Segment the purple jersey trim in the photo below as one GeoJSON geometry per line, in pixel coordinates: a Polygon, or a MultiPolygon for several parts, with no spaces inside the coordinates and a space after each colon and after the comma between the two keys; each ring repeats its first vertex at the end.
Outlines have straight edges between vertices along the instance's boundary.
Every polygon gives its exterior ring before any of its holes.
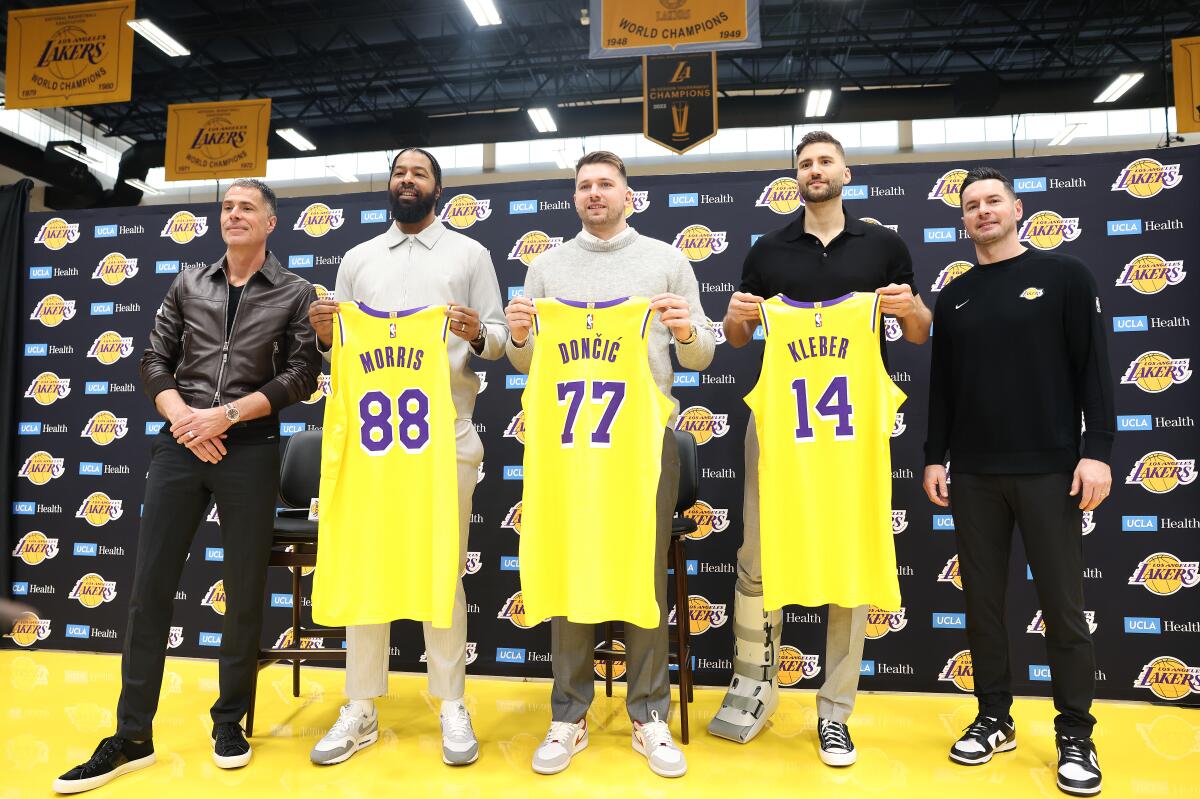
{"type": "Polygon", "coordinates": [[[553,299],[570,307],[578,308],[599,309],[612,307],[621,304],[630,298],[628,297],[622,297],[606,301],[592,302],[570,300],[558,298],[553,299]]]}
{"type": "Polygon", "coordinates": [[[653,308],[647,307],[646,313],[645,313],[641,327],[641,338],[646,339],[647,329],[654,312],[653,308]]]}
{"type": "Polygon", "coordinates": [[[391,319],[404,317],[418,312],[430,306],[426,305],[398,311],[383,311],[374,309],[362,302],[354,302],[360,311],[374,317],[391,319]]]}
{"type": "Polygon", "coordinates": [[[879,307],[881,299],[881,295],[876,294],[874,303],[873,303],[871,315],[871,328],[872,332],[877,332],[877,322],[879,318],[879,307]]]}
{"type": "Polygon", "coordinates": [[[854,291],[833,299],[819,302],[804,302],[793,300],[782,294],[777,295],[783,302],[793,307],[802,308],[807,308],[828,307],[850,299],[854,296],[854,291]]]}

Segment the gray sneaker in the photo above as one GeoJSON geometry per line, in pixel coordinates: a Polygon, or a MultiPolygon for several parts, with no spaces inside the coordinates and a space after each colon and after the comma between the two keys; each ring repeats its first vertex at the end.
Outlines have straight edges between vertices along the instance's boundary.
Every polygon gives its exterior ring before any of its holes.
{"type": "Polygon", "coordinates": [[[327,733],[313,748],[310,753],[310,758],[313,763],[320,765],[333,765],[347,760],[358,750],[376,742],[379,738],[377,713],[373,705],[368,716],[355,711],[351,703],[347,703],[340,710],[338,719],[327,733]]]}
{"type": "Polygon", "coordinates": [[[448,765],[459,766],[473,763],[479,757],[479,746],[472,727],[469,713],[462,701],[443,701],[441,705],[440,718],[442,733],[443,762],[448,765]]]}
{"type": "Polygon", "coordinates": [[[586,718],[578,723],[552,721],[550,728],[542,743],[534,753],[532,767],[535,772],[541,774],[556,774],[566,769],[574,755],[588,746],[588,735],[586,718]]]}

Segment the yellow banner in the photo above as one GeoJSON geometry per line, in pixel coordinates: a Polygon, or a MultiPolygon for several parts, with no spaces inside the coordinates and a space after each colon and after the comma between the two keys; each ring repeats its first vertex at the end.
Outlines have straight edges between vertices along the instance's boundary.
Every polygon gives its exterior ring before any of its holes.
{"type": "Polygon", "coordinates": [[[135,17],[135,0],[112,0],[104,2],[9,12],[6,69],[6,106],[12,109],[69,106],[130,101],[134,33],[126,23],[135,17]]]}
{"type": "Polygon", "coordinates": [[[1172,40],[1172,53],[1174,81],[1175,104],[1177,111],[1177,133],[1191,133],[1200,132],[1200,37],[1172,40]]]}
{"type": "Polygon", "coordinates": [[[679,47],[689,51],[757,47],[760,41],[757,0],[592,0],[593,29],[590,56],[594,58],[675,52],[679,47]]]}
{"type": "Polygon", "coordinates": [[[165,157],[165,176],[167,180],[211,179],[262,176],[266,174],[271,110],[270,98],[239,101],[169,105],[165,157]]]}

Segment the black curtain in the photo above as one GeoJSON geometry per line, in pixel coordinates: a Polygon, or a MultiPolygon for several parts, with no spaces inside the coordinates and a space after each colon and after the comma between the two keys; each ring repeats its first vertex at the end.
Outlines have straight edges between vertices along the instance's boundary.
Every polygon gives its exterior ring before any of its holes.
{"type": "Polygon", "coordinates": [[[0,584],[0,596],[8,596],[11,589],[12,565],[9,555],[15,547],[14,530],[11,512],[17,469],[17,434],[20,391],[18,384],[20,340],[20,272],[23,261],[23,225],[33,181],[23,179],[14,184],[0,187],[0,385],[9,387],[0,391],[0,420],[9,420],[0,425],[0,454],[5,465],[3,478],[0,482],[0,584]]]}

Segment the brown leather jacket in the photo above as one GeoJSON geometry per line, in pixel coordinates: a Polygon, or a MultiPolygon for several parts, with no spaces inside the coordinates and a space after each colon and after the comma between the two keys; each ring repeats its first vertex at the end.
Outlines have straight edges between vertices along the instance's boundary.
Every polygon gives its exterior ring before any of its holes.
{"type": "Polygon", "coordinates": [[[310,397],[317,387],[321,358],[315,346],[315,334],[307,315],[308,306],[317,298],[312,284],[283,268],[275,256],[268,251],[266,263],[246,283],[236,310],[231,333],[226,337],[228,286],[224,258],[204,268],[182,271],[172,283],[156,315],[149,346],[144,352],[139,365],[144,391],[151,400],[164,390],[175,388],[190,407],[203,408],[231,402],[259,390],[269,399],[273,417],[284,407],[310,397]]]}

